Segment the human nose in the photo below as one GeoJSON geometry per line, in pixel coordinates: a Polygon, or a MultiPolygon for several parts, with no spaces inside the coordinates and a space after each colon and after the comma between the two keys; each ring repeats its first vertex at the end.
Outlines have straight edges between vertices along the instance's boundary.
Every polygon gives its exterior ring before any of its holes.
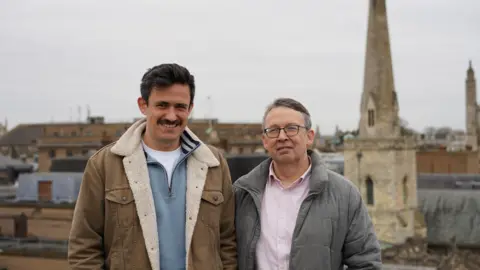
{"type": "Polygon", "coordinates": [[[167,112],[165,116],[166,119],[171,121],[175,121],[177,117],[176,116],[174,108],[172,108],[170,107],[167,112]]]}
{"type": "Polygon", "coordinates": [[[279,134],[277,138],[277,140],[287,140],[288,138],[287,134],[286,136],[286,131],[284,129],[280,129],[279,134]]]}

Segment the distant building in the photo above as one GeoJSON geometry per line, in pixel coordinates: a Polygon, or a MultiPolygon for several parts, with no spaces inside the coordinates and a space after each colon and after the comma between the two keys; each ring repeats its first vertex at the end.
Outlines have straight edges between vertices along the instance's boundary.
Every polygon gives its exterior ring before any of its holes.
{"type": "Polygon", "coordinates": [[[0,138],[7,133],[8,129],[8,124],[6,119],[4,124],[0,123],[0,138]]]}

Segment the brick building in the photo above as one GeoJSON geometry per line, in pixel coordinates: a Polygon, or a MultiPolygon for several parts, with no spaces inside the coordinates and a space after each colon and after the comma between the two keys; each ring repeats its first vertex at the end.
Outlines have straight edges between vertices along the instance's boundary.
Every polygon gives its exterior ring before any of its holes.
{"type": "Polygon", "coordinates": [[[435,149],[433,150],[425,150],[417,151],[416,155],[417,169],[417,173],[431,173],[454,174],[479,174],[479,161],[477,151],[464,151],[450,152],[443,149],[435,149]]]}
{"type": "Polygon", "coordinates": [[[97,150],[103,146],[117,140],[132,123],[131,122],[109,123],[105,123],[101,116],[96,118],[90,118],[88,122],[84,123],[65,123],[48,125],[44,126],[42,134],[37,140],[38,158],[38,170],[41,172],[49,171],[52,159],[77,156],[83,156],[87,155],[91,152],[97,150]]]}

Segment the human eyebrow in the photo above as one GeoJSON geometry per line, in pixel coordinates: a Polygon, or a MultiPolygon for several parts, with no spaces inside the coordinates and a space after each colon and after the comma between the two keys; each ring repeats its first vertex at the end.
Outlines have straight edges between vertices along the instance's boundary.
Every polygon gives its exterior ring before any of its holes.
{"type": "Polygon", "coordinates": [[[165,101],[157,101],[156,103],[155,101],[155,106],[167,107],[171,104],[169,102],[165,101]]]}
{"type": "Polygon", "coordinates": [[[177,108],[188,108],[188,104],[184,103],[176,103],[174,106],[177,108]]]}

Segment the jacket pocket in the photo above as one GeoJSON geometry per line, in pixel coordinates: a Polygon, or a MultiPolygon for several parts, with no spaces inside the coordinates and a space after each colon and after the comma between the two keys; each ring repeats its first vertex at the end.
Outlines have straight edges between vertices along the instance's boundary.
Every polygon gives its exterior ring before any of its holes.
{"type": "Polygon", "coordinates": [[[123,228],[127,228],[133,226],[135,221],[136,217],[134,198],[132,192],[129,188],[122,188],[124,189],[119,189],[107,191],[105,197],[107,206],[113,215],[112,218],[116,220],[116,226],[123,228]]]}
{"type": "Polygon", "coordinates": [[[224,201],[224,197],[221,191],[203,191],[200,209],[200,214],[202,222],[209,227],[217,229],[219,226],[221,215],[222,209],[222,205],[224,201]]]}

